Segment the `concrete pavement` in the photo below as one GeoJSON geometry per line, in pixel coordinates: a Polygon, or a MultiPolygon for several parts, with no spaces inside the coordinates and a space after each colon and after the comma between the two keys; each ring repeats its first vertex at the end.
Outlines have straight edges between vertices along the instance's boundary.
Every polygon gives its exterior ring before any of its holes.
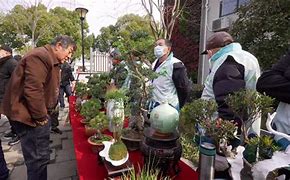
{"type": "MultiPolygon", "coordinates": [[[[67,122],[68,108],[66,108],[60,111],[59,120],[59,128],[64,133],[60,134],[51,134],[50,140],[51,138],[52,142],[50,145],[52,151],[50,155],[50,163],[48,166],[48,180],[79,180],[78,176],[75,157],[73,142],[72,137],[72,131],[69,122],[67,122]]],[[[13,146],[10,146],[7,144],[9,140],[4,139],[3,137],[5,133],[10,131],[10,126],[8,121],[6,117],[2,115],[0,122],[0,135],[3,149],[8,168],[10,169],[10,175],[9,180],[27,180],[26,168],[23,157],[20,143],[13,146]]]]}

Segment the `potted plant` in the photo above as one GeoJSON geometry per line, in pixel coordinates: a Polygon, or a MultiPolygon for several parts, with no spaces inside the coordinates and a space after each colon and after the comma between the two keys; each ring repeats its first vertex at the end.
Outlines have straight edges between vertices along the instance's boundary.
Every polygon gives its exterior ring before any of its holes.
{"type": "Polygon", "coordinates": [[[128,151],[125,144],[122,141],[120,137],[120,135],[122,127],[122,121],[120,117],[114,116],[113,119],[115,125],[114,127],[113,134],[113,138],[114,138],[112,142],[106,142],[108,141],[103,142],[104,146],[105,146],[104,150],[100,152],[100,156],[104,157],[107,161],[112,162],[110,163],[114,166],[119,166],[123,164],[128,160],[129,156],[128,151]]]}
{"type": "Polygon", "coordinates": [[[267,114],[271,112],[272,110],[273,99],[269,96],[263,95],[254,90],[240,90],[228,96],[225,101],[233,112],[242,120],[241,131],[241,145],[243,145],[248,142],[248,134],[249,130],[256,121],[257,125],[257,132],[255,132],[257,136],[260,136],[260,123],[261,113],[267,114]]]}
{"type": "MultiPolygon", "coordinates": [[[[206,141],[210,141],[212,143],[216,146],[217,151],[223,154],[226,154],[226,150],[225,146],[227,146],[227,141],[233,138],[237,128],[233,122],[228,120],[224,120],[220,118],[216,119],[214,115],[217,110],[217,103],[213,100],[209,100],[197,99],[185,105],[181,110],[179,128],[181,132],[197,139],[200,141],[203,141],[200,139],[206,139],[206,141]],[[223,147],[219,147],[223,139],[224,145],[223,147]],[[195,138],[199,135],[200,137],[195,138]]],[[[196,142],[199,143],[201,142],[196,142]]]]}
{"type": "Polygon", "coordinates": [[[88,85],[89,92],[93,98],[100,99],[103,108],[104,104],[104,103],[107,86],[109,85],[111,79],[109,73],[102,73],[100,74],[95,74],[89,78],[88,82],[87,83],[87,87],[88,85]]]}
{"type": "Polygon", "coordinates": [[[122,135],[122,139],[126,144],[128,149],[132,151],[139,149],[139,145],[142,137],[143,136],[144,122],[149,122],[147,116],[147,104],[150,98],[151,98],[151,94],[152,88],[149,82],[153,79],[157,77],[157,73],[153,72],[150,68],[146,63],[146,60],[142,53],[138,54],[137,52],[131,52],[131,54],[127,63],[130,72],[129,74],[131,83],[128,90],[129,102],[130,109],[129,126],[128,128],[123,129],[122,135]]]}
{"type": "Polygon", "coordinates": [[[88,96],[88,89],[87,84],[78,81],[76,84],[75,89],[75,93],[77,97],[76,101],[76,105],[75,107],[77,112],[80,112],[82,104],[82,101],[89,98],[87,98],[88,96]]]}
{"type": "Polygon", "coordinates": [[[95,117],[99,112],[100,106],[101,108],[101,103],[99,99],[90,99],[88,100],[82,105],[80,113],[84,118],[81,122],[85,124],[89,123],[89,121],[95,117]]]}
{"type": "Polygon", "coordinates": [[[246,145],[245,144],[245,149],[243,153],[243,159],[244,165],[243,172],[251,176],[252,173],[251,170],[254,164],[258,162],[258,161],[262,161],[266,159],[271,159],[275,151],[279,151],[281,149],[280,148],[276,143],[273,138],[273,137],[266,135],[264,135],[260,137],[259,136],[249,139],[246,145]]]}
{"type": "Polygon", "coordinates": [[[97,133],[97,134],[101,134],[102,130],[106,129],[108,126],[108,122],[109,122],[107,117],[104,112],[99,112],[94,118],[90,120],[88,124],[85,125],[85,133],[87,136],[91,136],[97,133]]]}

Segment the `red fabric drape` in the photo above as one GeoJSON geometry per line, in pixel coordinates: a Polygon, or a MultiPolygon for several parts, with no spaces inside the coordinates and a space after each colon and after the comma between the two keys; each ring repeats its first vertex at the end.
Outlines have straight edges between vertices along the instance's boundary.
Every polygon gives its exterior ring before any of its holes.
{"type": "MultiPolygon", "coordinates": [[[[91,145],[87,142],[88,136],[86,138],[84,125],[79,121],[83,118],[75,110],[75,103],[76,97],[72,95],[69,99],[69,115],[71,123],[73,135],[73,139],[74,145],[77,164],[78,173],[80,180],[104,180],[107,176],[107,172],[103,164],[100,164],[98,160],[98,155],[92,152],[91,145]]],[[[196,172],[192,170],[189,166],[180,161],[179,164],[181,171],[174,179],[179,180],[183,180],[192,179],[190,180],[198,179],[198,176],[196,172]]],[[[142,155],[140,151],[134,151],[129,153],[129,159],[133,164],[136,169],[140,163],[142,165],[143,159],[142,155]]]]}

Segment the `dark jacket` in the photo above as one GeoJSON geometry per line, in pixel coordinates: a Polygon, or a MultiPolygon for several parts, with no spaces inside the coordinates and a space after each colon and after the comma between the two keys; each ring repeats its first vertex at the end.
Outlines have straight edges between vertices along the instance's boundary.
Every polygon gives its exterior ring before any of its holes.
{"type": "Polygon", "coordinates": [[[279,101],[287,103],[290,103],[290,51],[289,51],[283,56],[282,56],[278,62],[272,66],[272,68],[264,72],[263,73],[258,80],[256,87],[258,92],[263,93],[264,93],[269,96],[275,98],[279,101]]]}
{"type": "Polygon", "coordinates": [[[191,84],[188,78],[187,73],[186,67],[182,64],[184,63],[176,63],[174,64],[173,65],[173,70],[172,79],[176,89],[179,101],[179,105],[180,109],[184,106],[185,103],[189,101],[189,94],[191,90],[191,84]]]}
{"type": "Polygon", "coordinates": [[[1,103],[2,102],[6,87],[9,80],[17,64],[17,61],[11,56],[7,56],[0,59],[0,105],[1,103]]]}
{"type": "Polygon", "coordinates": [[[241,121],[239,117],[235,116],[235,115],[228,106],[225,101],[225,100],[228,95],[245,88],[245,82],[244,78],[245,74],[245,70],[244,66],[236,62],[234,58],[232,56],[228,56],[226,59],[216,72],[214,77],[213,84],[213,90],[215,97],[216,102],[218,105],[218,109],[219,117],[223,119],[231,120],[235,120],[239,125],[241,125],[241,121]]]}
{"type": "Polygon", "coordinates": [[[60,73],[59,62],[54,54],[50,45],[46,45],[46,46],[33,49],[33,50],[23,57],[21,61],[16,68],[12,75],[10,82],[9,82],[6,90],[1,108],[2,113],[4,114],[12,120],[21,122],[31,126],[36,126],[36,121],[41,121],[46,120],[48,111],[56,106],[59,92],[59,87],[60,73]]]}
{"type": "Polygon", "coordinates": [[[62,64],[61,67],[61,79],[60,86],[65,86],[70,85],[70,82],[75,80],[73,75],[72,72],[71,66],[66,62],[62,64]]]}

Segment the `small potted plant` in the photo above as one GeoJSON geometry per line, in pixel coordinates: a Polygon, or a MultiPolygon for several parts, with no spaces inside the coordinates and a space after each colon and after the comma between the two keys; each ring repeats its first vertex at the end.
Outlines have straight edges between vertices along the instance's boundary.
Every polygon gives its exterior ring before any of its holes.
{"type": "Polygon", "coordinates": [[[272,110],[273,99],[269,96],[263,95],[254,90],[240,90],[230,95],[226,98],[226,102],[232,111],[242,120],[241,131],[241,145],[243,145],[248,142],[248,133],[253,124],[255,123],[257,124],[256,131],[258,132],[255,132],[257,136],[260,136],[260,122],[262,114],[267,114],[271,112],[272,110]]]}
{"type": "Polygon", "coordinates": [[[102,131],[108,127],[108,119],[104,112],[99,112],[94,118],[90,120],[88,124],[85,125],[85,133],[87,136],[91,136],[97,133],[97,134],[101,134],[102,131]]]}
{"type": "Polygon", "coordinates": [[[86,99],[88,99],[88,88],[86,83],[80,82],[78,81],[76,84],[75,89],[75,93],[77,97],[76,101],[76,105],[75,108],[77,112],[80,112],[82,104],[82,101],[86,99]]]}
{"type": "Polygon", "coordinates": [[[181,132],[186,134],[192,137],[200,136],[199,139],[201,141],[201,138],[205,139],[215,145],[217,150],[222,154],[226,154],[226,150],[225,146],[227,146],[227,141],[232,138],[233,138],[237,128],[235,124],[232,121],[220,119],[221,118],[215,119],[214,114],[217,110],[217,103],[213,100],[209,100],[197,99],[185,105],[181,110],[181,115],[179,128],[181,132]],[[224,147],[219,147],[223,139],[224,147]]]}
{"type": "Polygon", "coordinates": [[[100,106],[101,108],[101,103],[99,99],[89,99],[89,100],[85,102],[82,106],[80,113],[80,114],[85,118],[80,121],[85,124],[89,123],[89,121],[95,117],[99,112],[100,106]]]}
{"type": "Polygon", "coordinates": [[[266,159],[271,159],[275,151],[279,151],[281,149],[280,148],[276,143],[273,138],[273,137],[266,135],[262,135],[264,136],[258,137],[259,136],[249,139],[246,145],[245,144],[245,149],[243,153],[243,159],[244,165],[243,172],[251,176],[252,173],[251,170],[254,164],[258,162],[258,161],[262,161],[266,159]]]}
{"type": "Polygon", "coordinates": [[[120,137],[120,135],[122,127],[122,121],[120,117],[114,116],[116,117],[113,117],[112,121],[114,121],[115,126],[112,128],[114,128],[113,133],[113,138],[114,138],[112,142],[106,142],[108,141],[103,142],[104,146],[105,146],[103,150],[100,152],[100,156],[103,157],[114,166],[119,166],[127,162],[127,161],[129,157],[128,151],[125,144],[122,141],[120,137]]]}

